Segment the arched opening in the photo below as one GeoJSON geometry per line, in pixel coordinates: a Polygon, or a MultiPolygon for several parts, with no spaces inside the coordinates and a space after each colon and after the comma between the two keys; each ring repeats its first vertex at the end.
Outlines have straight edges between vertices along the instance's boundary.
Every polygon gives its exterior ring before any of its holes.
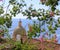
{"type": "Polygon", "coordinates": [[[17,34],[16,36],[16,40],[19,41],[21,40],[21,35],[17,34]]]}

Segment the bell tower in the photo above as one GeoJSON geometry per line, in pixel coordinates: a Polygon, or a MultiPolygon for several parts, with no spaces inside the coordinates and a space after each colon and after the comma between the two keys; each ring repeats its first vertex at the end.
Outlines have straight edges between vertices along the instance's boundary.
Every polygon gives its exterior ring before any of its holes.
{"type": "Polygon", "coordinates": [[[26,30],[24,29],[22,25],[22,21],[21,20],[18,22],[18,26],[14,29],[13,34],[13,40],[16,41],[23,41],[25,37],[25,40],[27,38],[26,34],[26,30]]]}

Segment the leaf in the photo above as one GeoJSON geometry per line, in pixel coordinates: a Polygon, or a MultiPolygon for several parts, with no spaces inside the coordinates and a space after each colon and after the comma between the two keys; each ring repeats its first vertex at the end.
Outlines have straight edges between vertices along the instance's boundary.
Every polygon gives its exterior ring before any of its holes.
{"type": "Polygon", "coordinates": [[[58,27],[58,24],[55,24],[56,27],[58,27]]]}
{"type": "Polygon", "coordinates": [[[55,30],[51,30],[51,33],[54,34],[55,32],[55,30]]]}
{"type": "Polygon", "coordinates": [[[57,30],[57,27],[54,27],[54,30],[57,30]]]}

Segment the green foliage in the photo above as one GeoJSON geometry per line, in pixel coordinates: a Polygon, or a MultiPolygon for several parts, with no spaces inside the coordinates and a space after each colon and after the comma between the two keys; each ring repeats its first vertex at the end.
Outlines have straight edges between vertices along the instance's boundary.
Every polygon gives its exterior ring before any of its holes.
{"type": "Polygon", "coordinates": [[[59,11],[56,10],[56,5],[58,5],[58,1],[56,0],[46,0],[48,1],[44,0],[41,0],[42,2],[45,1],[44,4],[50,7],[51,9],[46,10],[44,9],[40,9],[40,8],[36,10],[35,8],[33,9],[31,5],[27,10],[26,9],[23,13],[22,11],[22,14],[28,16],[28,19],[33,19],[30,17],[34,17],[32,18],[37,17],[38,21],[39,19],[40,24],[38,24],[40,26],[37,26],[37,24],[36,23],[32,25],[33,29],[32,27],[33,31],[32,32],[28,32],[28,36],[33,37],[31,36],[35,36],[36,37],[38,33],[46,32],[46,27],[47,27],[49,33],[50,32],[52,34],[57,33],[54,31],[56,31],[59,26],[60,28],[59,24],[60,26],[59,22],[60,24],[60,19],[56,20],[54,18],[55,16],[53,15],[59,15],[59,11]],[[42,29],[43,26],[45,27],[43,28],[42,29]],[[44,26],[46,25],[48,26],[44,26]],[[51,11],[52,11],[52,12],[51,13],[51,11]],[[36,24],[36,25],[35,26],[35,24],[36,24]]]}
{"type": "Polygon", "coordinates": [[[58,23],[60,24],[60,16],[58,19],[58,23]]]}
{"type": "MultiPolygon", "coordinates": [[[[51,7],[51,10],[54,11],[56,10],[56,6],[58,5],[58,1],[60,0],[45,0],[45,1],[44,4],[51,7]]],[[[42,2],[42,5],[44,0],[40,1],[42,2]]]]}
{"type": "Polygon", "coordinates": [[[11,49],[14,50],[21,50],[21,44],[18,40],[18,42],[15,42],[14,45],[15,47],[11,49]]]}
{"type": "Polygon", "coordinates": [[[0,6],[0,15],[4,13],[4,11],[2,6],[0,6]]]}
{"type": "MultiPolygon", "coordinates": [[[[28,33],[28,37],[30,38],[35,37],[40,35],[41,30],[39,26],[41,26],[39,24],[35,23],[35,20],[34,23],[32,26],[32,31],[29,30],[28,33]]],[[[44,32],[44,30],[41,31],[44,32]]]]}
{"type": "Polygon", "coordinates": [[[22,3],[19,3],[17,0],[9,0],[8,5],[6,6],[6,9],[5,9],[5,6],[4,3],[2,1],[3,5],[0,5],[0,25],[6,24],[6,26],[9,28],[11,27],[11,24],[12,24],[12,18],[14,16],[15,17],[16,15],[19,14],[21,11],[22,10],[22,7],[26,6],[26,5],[23,0],[20,0],[22,3]],[[12,8],[10,9],[10,7],[12,8]],[[12,7],[11,6],[12,6],[12,7]],[[5,10],[4,9],[5,9],[5,10]]]}
{"type": "Polygon", "coordinates": [[[15,47],[11,49],[14,50],[34,50],[38,48],[34,45],[28,44],[27,42],[22,44],[21,45],[20,41],[18,41],[14,43],[15,47]]]}
{"type": "Polygon", "coordinates": [[[14,4],[16,4],[16,0],[10,0],[9,3],[13,5],[14,4]]]}
{"type": "Polygon", "coordinates": [[[0,25],[2,25],[6,22],[5,21],[3,17],[0,17],[0,25]]]}
{"type": "MultiPolygon", "coordinates": [[[[27,9],[25,9],[25,10],[23,9],[25,5],[26,7],[25,0],[20,0],[21,2],[18,2],[18,0],[9,0],[9,3],[8,3],[9,5],[6,7],[7,8],[6,11],[4,11],[4,6],[3,6],[2,5],[0,6],[0,25],[2,25],[4,28],[0,28],[1,30],[4,30],[4,32],[3,32],[2,33],[0,32],[0,36],[1,34],[4,34],[8,32],[8,29],[5,29],[5,27],[3,25],[5,24],[9,29],[12,23],[11,19],[12,20],[13,15],[15,17],[17,14],[22,13],[23,15],[27,16],[28,19],[31,19],[32,16],[34,18],[34,17],[37,17],[37,19],[39,21],[38,24],[35,23],[32,25],[32,32],[30,32],[28,31],[28,36],[29,36],[29,38],[36,37],[36,36],[40,36],[40,33],[46,32],[46,28],[45,28],[46,26],[45,25],[47,25],[48,31],[50,34],[54,34],[58,27],[60,27],[60,18],[58,18],[58,20],[55,21],[54,17],[55,17],[54,15],[60,15],[60,13],[59,10],[56,10],[56,7],[58,5],[59,0],[45,0],[45,1],[44,0],[40,0],[45,2],[41,2],[47,6],[49,6],[51,9],[45,10],[45,9],[40,9],[39,7],[37,10],[35,8],[32,7],[32,5],[27,8],[27,9]],[[9,7],[12,6],[10,10],[9,7]],[[55,11],[57,11],[55,12],[55,11]],[[52,12],[51,12],[52,11],[52,12]],[[51,12],[51,13],[50,13],[51,12]],[[44,27],[43,26],[44,26],[44,27]],[[43,27],[43,28],[42,28],[43,27]]],[[[15,48],[12,48],[12,50],[37,50],[37,48],[34,45],[31,45],[26,43],[25,44],[22,44],[20,42],[15,42],[15,43],[13,43],[13,44],[15,48]]],[[[0,46],[1,48],[4,48],[2,44],[2,47],[0,46]]],[[[47,50],[50,50],[47,48],[47,50]]],[[[32,0],[31,0],[32,1],[32,0]]]]}
{"type": "Polygon", "coordinates": [[[7,33],[9,32],[7,27],[5,26],[7,25],[0,25],[0,37],[1,35],[4,36],[5,34],[8,38],[9,34],[7,33]],[[7,35],[8,35],[8,36],[7,36],[7,35]]]}
{"type": "Polygon", "coordinates": [[[6,14],[5,22],[7,23],[5,23],[8,28],[10,28],[12,23],[12,20],[10,19],[12,19],[10,15],[8,14],[6,14]]]}

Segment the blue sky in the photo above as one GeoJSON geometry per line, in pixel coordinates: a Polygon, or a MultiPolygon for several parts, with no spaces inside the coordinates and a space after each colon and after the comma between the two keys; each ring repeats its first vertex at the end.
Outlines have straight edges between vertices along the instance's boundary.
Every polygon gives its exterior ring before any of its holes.
{"type": "MultiPolygon", "coordinates": [[[[27,5],[26,10],[28,6],[29,7],[31,3],[35,6],[32,7],[37,9],[40,8],[44,8],[46,10],[50,8],[46,6],[41,4],[39,6],[40,0],[31,0],[33,1],[29,0],[25,0],[27,5]]],[[[23,14],[19,14],[15,17],[12,18],[20,18],[17,20],[22,19],[26,19],[28,17],[26,16],[21,15],[23,14]]],[[[8,4],[8,1],[10,0],[5,0],[5,6],[9,5],[8,4]]],[[[14,22],[13,20],[14,24],[12,27],[12,28],[16,26],[15,25],[17,26],[16,23],[17,25],[17,21],[15,24],[15,21],[14,22]]],[[[59,9],[60,11],[60,5],[56,7],[58,8],[56,9],[59,9]]],[[[57,32],[59,32],[58,35],[60,37],[60,30],[57,32]]],[[[56,16],[55,18],[59,17],[60,16],[56,16]]],[[[1,4],[3,3],[1,2],[0,2],[1,4]]],[[[6,9],[5,7],[4,11],[6,9]]],[[[32,18],[35,19],[37,18],[32,18]]],[[[10,8],[11,8],[11,7],[10,6],[10,8]]],[[[25,21],[24,20],[24,22],[25,22],[25,21]]],[[[28,21],[27,20],[27,22],[28,22],[28,21]]],[[[60,39],[60,38],[59,38],[59,39],[60,39]]]]}
{"type": "MultiPolygon", "coordinates": [[[[50,9],[49,6],[46,6],[38,3],[40,3],[40,0],[31,0],[33,1],[29,0],[25,0],[27,5],[28,6],[24,9],[28,9],[28,8],[31,4],[35,5],[33,7],[33,9],[37,9],[41,8],[42,10],[42,8],[46,10],[50,9]]],[[[26,19],[27,16],[23,16],[24,15],[21,14],[17,15],[18,16],[16,17],[14,18],[21,18],[26,19]],[[21,16],[23,17],[18,17],[19,16],[21,16]]],[[[58,6],[55,7],[60,10],[60,5],[58,6]]],[[[55,16],[55,20],[56,19],[60,16],[55,16]]],[[[32,18],[35,19],[37,18],[32,18]]],[[[59,3],[60,3],[60,2],[59,1],[59,3]]]]}
{"type": "MultiPolygon", "coordinates": [[[[40,3],[40,0],[31,0],[33,1],[29,0],[25,0],[25,2],[27,5],[28,6],[23,9],[27,9],[31,4],[35,5],[33,7],[34,9],[38,9],[41,8],[42,10],[42,8],[46,10],[50,8],[49,7],[38,3],[40,3]]],[[[12,18],[17,18],[26,19],[28,17],[26,16],[21,15],[23,14],[19,14],[15,17],[12,18]],[[20,18],[20,16],[21,16],[21,17],[20,18]]],[[[4,6],[6,7],[8,4],[9,0],[3,0],[4,4],[5,2],[4,6]]],[[[60,10],[60,5],[59,6],[55,6],[58,7],[56,8],[60,10]]],[[[55,15],[55,19],[58,17],[60,16],[58,16],[56,17],[55,15]]],[[[0,6],[2,3],[3,2],[0,2],[0,6]]],[[[3,9],[6,10],[6,8],[3,9]]],[[[60,4],[60,2],[58,3],[60,4]]],[[[34,17],[33,19],[35,19],[34,17]]],[[[19,1],[20,0],[18,0],[18,1],[19,1]]],[[[11,9],[11,6],[10,7],[11,9]]]]}

